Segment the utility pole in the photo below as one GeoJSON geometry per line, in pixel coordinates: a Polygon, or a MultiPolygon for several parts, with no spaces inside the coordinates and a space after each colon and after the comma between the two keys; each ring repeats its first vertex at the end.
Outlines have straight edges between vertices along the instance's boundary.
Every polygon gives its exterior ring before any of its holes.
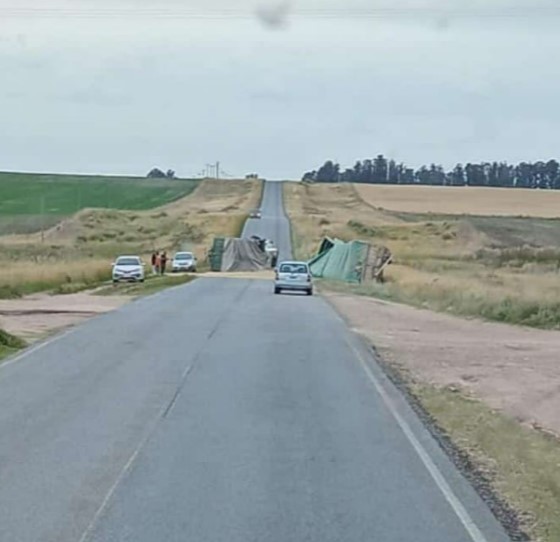
{"type": "Polygon", "coordinates": [[[216,163],[216,179],[220,180],[220,163],[218,160],[216,163]]]}

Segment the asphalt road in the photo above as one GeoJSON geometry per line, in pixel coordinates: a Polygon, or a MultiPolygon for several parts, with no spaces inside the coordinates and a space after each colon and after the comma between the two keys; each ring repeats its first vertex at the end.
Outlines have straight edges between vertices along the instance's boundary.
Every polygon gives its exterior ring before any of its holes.
{"type": "MultiPolygon", "coordinates": [[[[293,295],[274,296],[270,282],[226,279],[200,279],[195,282],[134,303],[96,319],[0,367],[0,541],[5,542],[288,542],[504,542],[508,539],[481,500],[443,454],[395,388],[387,381],[370,353],[322,298],[293,295]]],[[[281,209],[280,185],[267,185],[263,204],[265,216],[261,223],[272,229],[285,257],[289,255],[289,234],[283,214],[276,225],[272,213],[281,209]]]]}
{"type": "Polygon", "coordinates": [[[265,184],[261,205],[262,219],[249,219],[246,223],[242,236],[247,238],[256,235],[272,240],[279,251],[279,261],[292,259],[291,238],[290,224],[285,215],[282,193],[282,183],[278,182],[269,182],[265,184]]]}

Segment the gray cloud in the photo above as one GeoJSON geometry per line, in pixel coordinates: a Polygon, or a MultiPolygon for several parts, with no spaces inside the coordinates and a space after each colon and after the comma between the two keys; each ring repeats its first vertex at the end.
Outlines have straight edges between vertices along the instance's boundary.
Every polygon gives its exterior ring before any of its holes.
{"type": "MultiPolygon", "coordinates": [[[[5,76],[0,93],[10,104],[2,110],[1,146],[3,153],[1,169],[142,173],[155,163],[181,171],[196,171],[206,162],[221,159],[226,170],[241,175],[254,169],[269,177],[296,177],[330,157],[346,163],[382,152],[415,165],[432,160],[452,165],[457,161],[484,159],[530,160],[560,155],[557,143],[560,113],[557,107],[560,77],[551,66],[550,54],[559,48],[558,20],[547,16],[526,21],[513,18],[453,19],[445,31],[439,31],[434,19],[321,16],[341,10],[356,14],[373,5],[368,1],[297,0],[282,32],[271,32],[254,21],[255,1],[191,0],[189,8],[236,15],[196,20],[107,19],[55,19],[3,21],[0,45],[0,69],[5,76]],[[21,47],[16,36],[25,36],[21,47]]],[[[464,6],[467,2],[390,2],[377,0],[373,7],[464,6]]],[[[72,0],[71,5],[109,9],[113,2],[72,0]]],[[[500,0],[468,3],[478,8],[505,6],[500,0]]],[[[186,2],[161,2],[157,6],[186,6],[186,2]]],[[[155,6],[138,0],[121,6],[155,6]]],[[[537,0],[531,6],[550,7],[548,0],[537,0]]],[[[512,0],[508,5],[528,5],[512,0]]]]}

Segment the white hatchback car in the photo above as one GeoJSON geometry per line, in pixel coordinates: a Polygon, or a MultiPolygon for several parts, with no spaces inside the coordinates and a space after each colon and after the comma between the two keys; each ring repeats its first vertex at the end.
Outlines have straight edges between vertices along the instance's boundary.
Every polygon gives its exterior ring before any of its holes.
{"type": "Polygon", "coordinates": [[[119,256],[113,265],[112,274],[113,283],[124,281],[129,282],[144,282],[145,278],[144,265],[139,256],[119,256]]]}
{"type": "Polygon", "coordinates": [[[172,263],[172,272],[196,272],[197,266],[197,262],[196,258],[192,252],[177,252],[174,257],[172,263]]]}
{"type": "Polygon", "coordinates": [[[276,276],[274,286],[274,293],[279,294],[283,291],[302,291],[309,295],[313,295],[313,285],[312,276],[307,262],[281,262],[276,269],[276,276]]]}

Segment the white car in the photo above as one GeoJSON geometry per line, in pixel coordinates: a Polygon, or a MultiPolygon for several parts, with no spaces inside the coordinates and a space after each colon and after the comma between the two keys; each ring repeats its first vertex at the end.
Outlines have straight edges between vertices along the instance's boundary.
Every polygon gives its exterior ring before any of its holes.
{"type": "Polygon", "coordinates": [[[255,209],[251,211],[249,217],[252,219],[261,219],[262,217],[262,213],[260,209],[255,209]]]}
{"type": "Polygon", "coordinates": [[[275,246],[272,240],[268,239],[265,242],[265,250],[268,254],[273,255],[271,254],[276,254],[278,253],[278,249],[275,246]]]}
{"type": "Polygon", "coordinates": [[[145,278],[144,265],[139,256],[121,256],[113,263],[112,276],[113,283],[124,281],[129,282],[144,282],[145,278]]]}
{"type": "Polygon", "coordinates": [[[197,268],[197,260],[192,252],[177,252],[174,256],[172,263],[172,272],[196,272],[197,268]]]}
{"type": "Polygon", "coordinates": [[[305,262],[289,261],[280,263],[276,270],[276,274],[274,286],[274,293],[279,294],[283,291],[297,291],[304,292],[308,295],[313,295],[313,285],[312,276],[308,264],[305,262]]]}

